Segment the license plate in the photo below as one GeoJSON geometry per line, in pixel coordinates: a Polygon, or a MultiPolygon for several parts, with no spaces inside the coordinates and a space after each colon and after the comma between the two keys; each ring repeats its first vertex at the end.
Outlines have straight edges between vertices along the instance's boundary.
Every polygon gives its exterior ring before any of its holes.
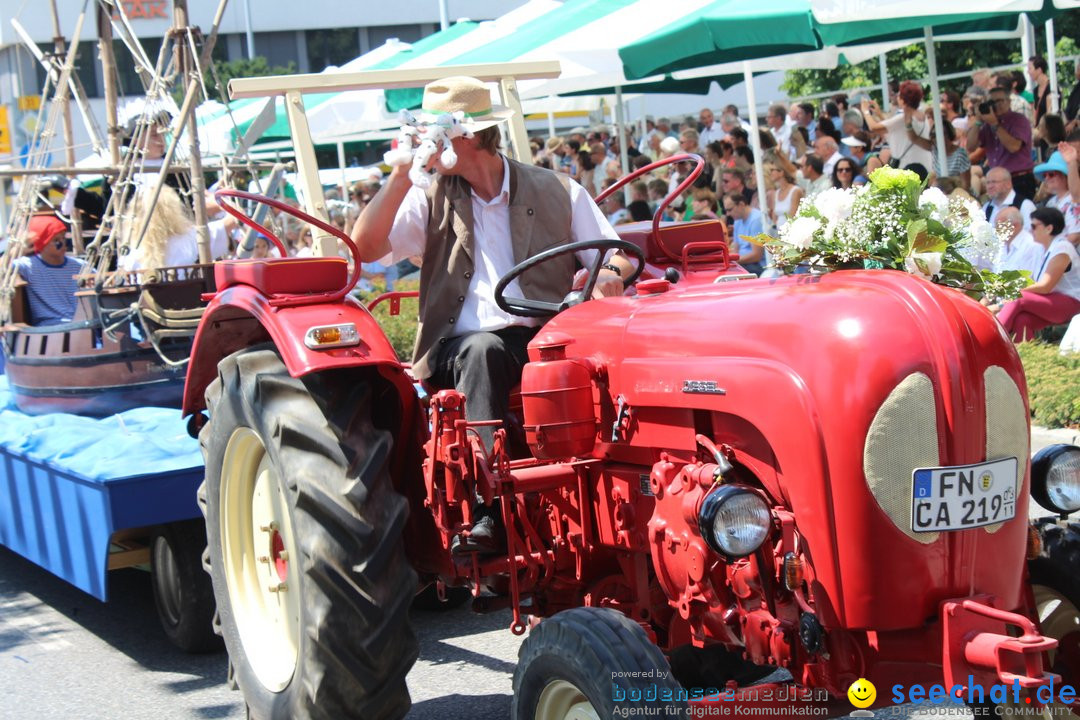
{"type": "Polygon", "coordinates": [[[1014,518],[1016,510],[1016,484],[1018,461],[1015,457],[973,465],[916,469],[913,474],[912,532],[933,532],[965,529],[994,524],[1014,518]]]}

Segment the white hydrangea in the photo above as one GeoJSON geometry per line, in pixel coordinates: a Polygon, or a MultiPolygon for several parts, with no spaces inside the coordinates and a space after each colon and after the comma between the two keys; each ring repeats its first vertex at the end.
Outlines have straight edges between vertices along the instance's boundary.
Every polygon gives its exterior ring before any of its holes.
{"type": "Polygon", "coordinates": [[[829,225],[836,225],[850,216],[855,199],[854,193],[849,190],[837,188],[829,188],[818,194],[814,201],[814,205],[822,217],[826,220],[829,225]]]}
{"type": "Polygon", "coordinates": [[[814,234],[821,228],[821,222],[816,217],[800,216],[788,222],[782,230],[782,241],[800,249],[806,249],[811,246],[814,234]]]}
{"type": "Polygon", "coordinates": [[[943,260],[943,253],[937,252],[930,252],[926,253],[914,253],[904,258],[905,268],[911,274],[930,280],[940,272],[943,260]]]}
{"type": "Polygon", "coordinates": [[[980,213],[977,217],[973,216],[967,230],[971,237],[960,246],[962,254],[973,266],[983,269],[989,269],[993,267],[1000,249],[999,241],[996,233],[993,228],[983,215],[980,208],[980,213]]]}
{"type": "Polygon", "coordinates": [[[948,214],[949,204],[948,198],[938,187],[927,187],[921,194],[919,198],[919,206],[930,205],[933,209],[931,214],[934,220],[943,221],[948,214]]]}

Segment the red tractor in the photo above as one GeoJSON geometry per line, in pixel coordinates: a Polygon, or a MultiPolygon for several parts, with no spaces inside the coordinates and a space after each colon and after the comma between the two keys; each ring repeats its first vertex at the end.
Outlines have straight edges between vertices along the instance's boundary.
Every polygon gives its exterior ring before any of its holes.
{"type": "MultiPolygon", "coordinates": [[[[447,389],[424,398],[369,311],[348,295],[359,274],[339,258],[236,261],[217,265],[217,288],[196,336],[184,400],[205,453],[206,479],[199,496],[208,523],[208,560],[233,676],[255,718],[398,718],[411,706],[404,678],[419,652],[407,612],[418,590],[468,588],[476,610],[510,607],[515,634],[527,633],[514,679],[513,718],[608,718],[636,712],[685,717],[732,702],[792,704],[792,687],[816,691],[812,699],[830,711],[848,713],[847,690],[860,677],[879,686],[875,705],[892,704],[891,686],[940,685],[967,703],[969,687],[1018,684],[1027,698],[1043,687],[1076,686],[1079,665],[1076,533],[1051,521],[1034,528],[1028,521],[1029,492],[1064,514],[1080,506],[1079,448],[1058,446],[1031,470],[1024,374],[1014,347],[990,313],[962,294],[895,271],[848,271],[759,281],[743,273],[728,252],[721,223],[713,223],[625,226],[624,240],[585,243],[624,251],[651,272],[632,296],[546,305],[502,296],[509,280],[579,245],[544,252],[513,269],[496,291],[505,310],[551,318],[531,343],[513,422],[485,449],[463,417],[467,397],[447,389]],[[496,556],[450,554],[451,539],[471,528],[477,494],[501,509],[508,551],[496,556]],[[745,684],[781,667],[792,675],[785,688],[745,684]],[[513,453],[516,434],[529,453],[513,453]]],[[[303,218],[353,247],[348,238],[324,222],[303,218]]]]}

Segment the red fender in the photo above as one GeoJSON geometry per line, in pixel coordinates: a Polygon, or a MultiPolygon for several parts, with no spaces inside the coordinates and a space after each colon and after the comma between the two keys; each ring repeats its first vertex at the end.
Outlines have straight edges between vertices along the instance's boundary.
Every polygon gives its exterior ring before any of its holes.
{"type": "Polygon", "coordinates": [[[185,386],[182,409],[183,415],[187,416],[205,409],[204,391],[216,376],[218,362],[233,352],[263,342],[272,342],[280,354],[291,376],[298,377],[324,370],[381,365],[385,375],[393,377],[404,388],[410,385],[403,367],[385,334],[369,311],[349,296],[342,302],[272,308],[266,296],[248,285],[234,285],[218,293],[209,303],[195,336],[185,386]],[[349,322],[355,324],[361,340],[357,346],[316,350],[308,348],[302,341],[309,327],[349,322]]]}

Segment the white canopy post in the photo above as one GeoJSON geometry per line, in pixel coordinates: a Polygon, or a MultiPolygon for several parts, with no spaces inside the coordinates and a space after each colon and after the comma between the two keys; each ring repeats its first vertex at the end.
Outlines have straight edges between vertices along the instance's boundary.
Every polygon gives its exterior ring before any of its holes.
{"type": "Polygon", "coordinates": [[[891,112],[888,72],[887,71],[886,53],[879,54],[879,69],[883,100],[881,105],[882,111],[886,113],[891,112]]]}
{"type": "Polygon", "coordinates": [[[346,175],[346,159],[344,147],[344,142],[339,140],[336,144],[338,163],[340,171],[340,178],[341,200],[348,202],[349,198],[348,182],[346,175]]]}
{"type": "Polygon", "coordinates": [[[547,114],[549,138],[556,136],[555,119],[555,114],[553,110],[549,110],[547,114]]]}
{"type": "MultiPolygon", "coordinates": [[[[1034,27],[1026,13],[1020,15],[1021,43],[1022,65],[1025,66],[1029,58],[1035,55],[1035,40],[1034,27]]],[[[1032,89],[1031,80],[1025,72],[1026,84],[1025,82],[1026,89],[1032,89]]]]}
{"type": "Polygon", "coordinates": [[[947,176],[948,163],[943,125],[943,116],[941,111],[940,94],[932,28],[927,25],[924,29],[924,34],[929,72],[931,102],[934,118],[935,139],[938,155],[937,168],[934,169],[939,178],[947,176]]]}
{"type": "Polygon", "coordinates": [[[749,140],[754,157],[755,176],[757,187],[759,208],[762,218],[764,232],[772,232],[772,223],[766,211],[767,204],[765,198],[767,190],[764,179],[763,159],[760,138],[757,106],[753,75],[749,61],[743,61],[743,70],[746,96],[748,105],[748,112],[751,128],[749,140]]]}
{"type": "Polygon", "coordinates": [[[1049,68],[1049,79],[1050,96],[1049,101],[1050,105],[1049,110],[1050,113],[1059,113],[1058,78],[1056,64],[1056,56],[1055,37],[1053,20],[1048,20],[1045,24],[1045,29],[1047,48],[1047,53],[1046,57],[1049,68]]]}
{"type": "MultiPolygon", "coordinates": [[[[620,151],[620,165],[622,174],[625,175],[629,173],[629,165],[627,149],[627,143],[625,131],[625,116],[621,86],[615,86],[616,100],[615,114],[616,126],[616,137],[618,138],[620,151]]],[[[627,194],[630,188],[627,186],[627,194]]]]}

